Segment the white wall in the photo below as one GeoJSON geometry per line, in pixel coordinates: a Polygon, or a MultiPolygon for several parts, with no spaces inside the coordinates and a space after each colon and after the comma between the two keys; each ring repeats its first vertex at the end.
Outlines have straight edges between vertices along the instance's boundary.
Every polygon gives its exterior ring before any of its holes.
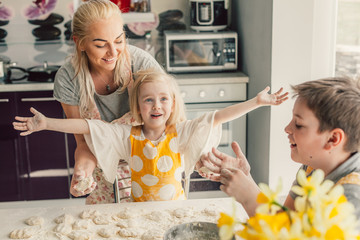
{"type": "MultiPolygon", "coordinates": [[[[271,79],[271,86],[274,90],[282,86],[290,91],[290,85],[294,85],[305,81],[332,76],[334,72],[335,53],[336,1],[320,0],[273,0],[272,66],[271,79]]],[[[289,190],[299,165],[293,162],[290,157],[290,147],[284,128],[291,119],[292,109],[294,101],[290,100],[281,106],[271,108],[270,141],[270,146],[269,183],[272,187],[276,186],[280,175],[283,181],[283,193],[289,190]]]]}

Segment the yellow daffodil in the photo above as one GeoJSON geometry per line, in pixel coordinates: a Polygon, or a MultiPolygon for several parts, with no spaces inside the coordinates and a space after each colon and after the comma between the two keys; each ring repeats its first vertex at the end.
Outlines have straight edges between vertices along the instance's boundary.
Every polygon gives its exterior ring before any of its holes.
{"type": "Polygon", "coordinates": [[[259,187],[261,191],[258,196],[257,198],[257,202],[260,203],[260,204],[256,210],[257,213],[268,214],[266,213],[274,214],[281,209],[281,205],[280,205],[278,200],[278,196],[282,189],[282,180],[278,181],[278,184],[275,191],[271,190],[268,185],[261,183],[260,182],[259,187]]]}
{"type": "Polygon", "coordinates": [[[235,209],[232,216],[221,213],[218,223],[221,240],[227,240],[232,238],[234,233],[243,239],[252,240],[360,240],[359,229],[359,222],[356,217],[354,206],[348,201],[344,195],[344,188],[340,185],[335,185],[332,181],[324,180],[324,173],[320,170],[315,170],[310,177],[306,177],[305,171],[299,170],[297,177],[297,181],[299,185],[292,188],[292,191],[299,196],[294,201],[295,211],[291,211],[278,203],[277,196],[281,189],[281,181],[278,185],[276,191],[272,191],[266,184],[259,184],[261,192],[256,200],[260,204],[256,211],[255,215],[247,220],[246,223],[242,223],[243,227],[241,230],[236,230],[235,209]]]}
{"type": "Polygon", "coordinates": [[[232,203],[233,201],[232,213],[231,215],[221,212],[218,221],[217,225],[219,229],[219,235],[221,240],[227,240],[232,239],[235,233],[234,234],[236,219],[236,210],[235,201],[233,198],[232,203]]]}

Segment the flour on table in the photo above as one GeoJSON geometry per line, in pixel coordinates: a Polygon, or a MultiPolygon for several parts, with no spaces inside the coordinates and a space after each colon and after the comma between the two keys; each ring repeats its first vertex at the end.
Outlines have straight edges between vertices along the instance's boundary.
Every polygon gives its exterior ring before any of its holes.
{"type": "Polygon", "coordinates": [[[80,218],[85,219],[92,219],[96,217],[97,216],[101,215],[101,213],[99,211],[91,209],[86,209],[88,210],[84,210],[82,213],[81,211],[80,218]]]}
{"type": "Polygon", "coordinates": [[[72,228],[75,230],[85,229],[89,229],[91,226],[92,225],[91,220],[87,219],[79,219],[81,220],[77,220],[73,223],[72,228]]]}
{"type": "Polygon", "coordinates": [[[102,228],[97,232],[101,237],[106,238],[115,237],[120,229],[117,227],[111,227],[107,228],[102,228]]]}
{"type": "Polygon", "coordinates": [[[25,220],[25,223],[30,226],[41,225],[43,225],[44,221],[44,218],[43,218],[39,216],[33,216],[25,220]]]}
{"type": "Polygon", "coordinates": [[[54,229],[54,232],[59,233],[63,235],[65,235],[69,234],[73,230],[71,225],[66,223],[61,223],[57,225],[56,225],[54,229]]]}
{"type": "Polygon", "coordinates": [[[26,239],[36,235],[41,230],[40,226],[29,226],[31,227],[26,227],[19,229],[14,230],[10,233],[9,237],[12,239],[26,239]]]}
{"type": "Polygon", "coordinates": [[[68,236],[70,239],[75,240],[91,240],[93,235],[93,233],[88,231],[82,230],[78,230],[80,231],[72,231],[68,236]]]}
{"type": "Polygon", "coordinates": [[[72,215],[66,214],[62,214],[64,215],[61,215],[54,219],[54,222],[58,224],[63,223],[68,224],[72,224],[74,221],[74,217],[72,215]]]}
{"type": "Polygon", "coordinates": [[[80,192],[83,192],[91,187],[94,181],[94,178],[92,176],[88,176],[90,177],[87,177],[81,180],[76,184],[74,185],[74,189],[80,192]]]}

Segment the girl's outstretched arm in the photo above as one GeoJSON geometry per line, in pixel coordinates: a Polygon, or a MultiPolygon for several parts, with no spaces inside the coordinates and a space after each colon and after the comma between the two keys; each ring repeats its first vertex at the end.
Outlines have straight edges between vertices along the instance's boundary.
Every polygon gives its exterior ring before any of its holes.
{"type": "Polygon", "coordinates": [[[266,88],[257,94],[257,96],[247,101],[243,102],[227,107],[216,112],[214,119],[214,126],[227,122],[231,121],[242,116],[255,109],[262,106],[273,105],[278,105],[287,100],[288,98],[288,92],[281,94],[284,88],[280,88],[276,93],[270,94],[268,92],[270,89],[270,87],[266,87],[266,88]]]}
{"type": "Polygon", "coordinates": [[[37,131],[48,130],[60,132],[70,133],[77,134],[89,134],[89,128],[86,120],[82,119],[64,119],[48,118],[44,116],[44,115],[33,108],[30,108],[30,111],[35,115],[32,117],[22,117],[16,116],[15,119],[19,122],[13,122],[14,129],[21,131],[20,135],[25,136],[37,131]]]}

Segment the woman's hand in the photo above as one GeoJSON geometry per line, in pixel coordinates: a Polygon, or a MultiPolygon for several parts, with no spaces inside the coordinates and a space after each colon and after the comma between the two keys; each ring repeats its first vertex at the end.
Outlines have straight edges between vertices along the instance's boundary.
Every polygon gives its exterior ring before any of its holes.
{"type": "Polygon", "coordinates": [[[89,177],[84,170],[77,170],[74,167],[74,171],[71,182],[70,192],[73,196],[77,197],[85,195],[91,193],[95,188],[97,184],[96,183],[93,179],[92,175],[90,173],[89,177]]]}
{"type": "Polygon", "coordinates": [[[286,92],[283,94],[281,94],[283,90],[283,88],[280,88],[276,93],[270,94],[267,92],[271,89],[270,88],[269,86],[257,94],[256,98],[257,104],[262,105],[280,105],[280,104],[288,99],[288,92],[286,92]]]}
{"type": "Polygon", "coordinates": [[[16,116],[15,119],[16,120],[20,122],[13,122],[14,129],[21,131],[23,131],[19,134],[22,136],[26,136],[34,132],[45,130],[47,126],[47,122],[46,117],[35,109],[31,107],[30,110],[34,115],[33,117],[22,117],[16,116]]]}

